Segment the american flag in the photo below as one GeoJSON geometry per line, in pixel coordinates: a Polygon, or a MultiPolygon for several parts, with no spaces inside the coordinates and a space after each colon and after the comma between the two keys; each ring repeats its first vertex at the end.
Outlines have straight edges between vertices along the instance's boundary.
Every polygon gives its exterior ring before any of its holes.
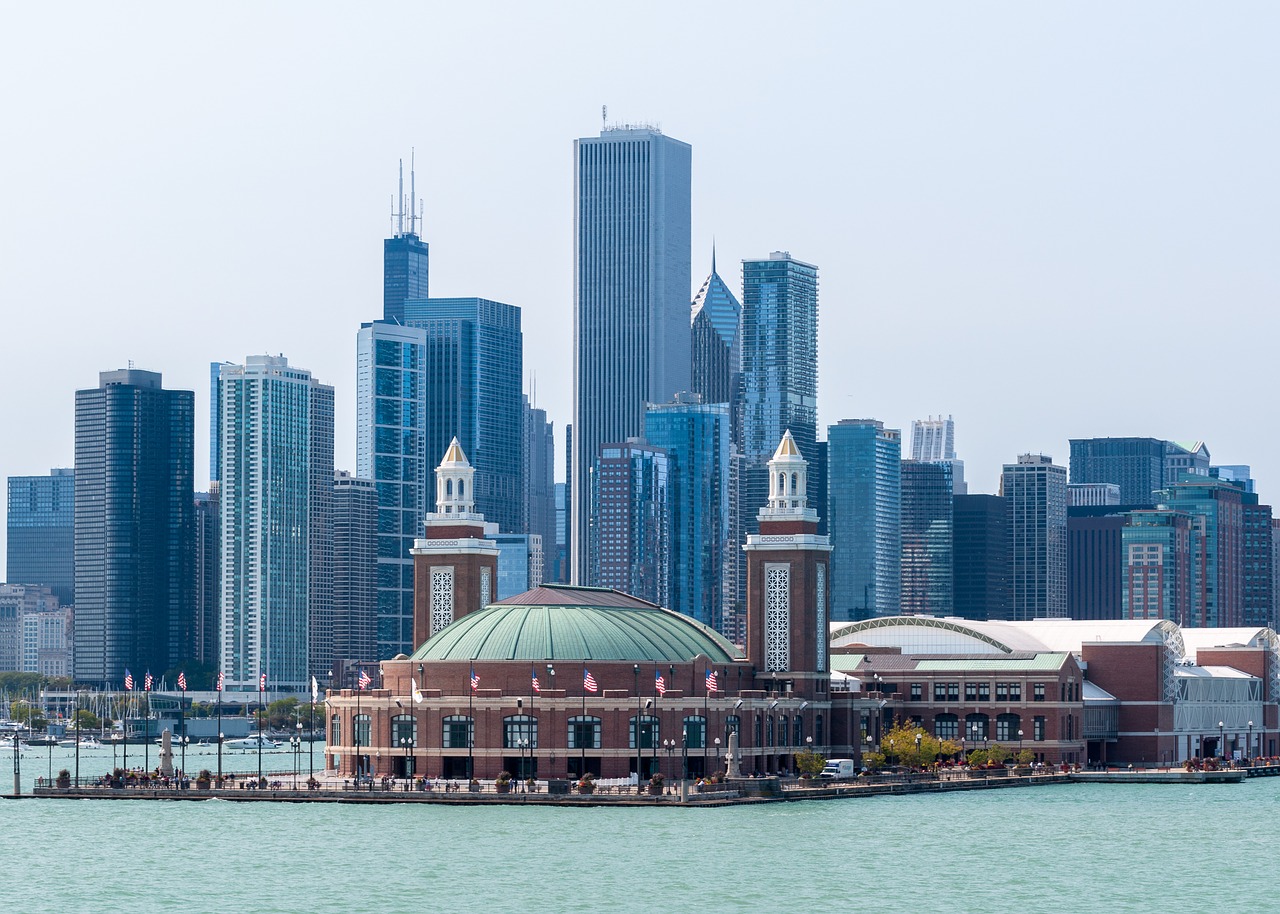
{"type": "Polygon", "coordinates": [[[144,680],[144,690],[149,691],[152,689],[153,681],[152,675],[149,670],[145,673],[144,680]]]}
{"type": "Polygon", "coordinates": [[[124,686],[127,691],[132,691],[134,688],[134,681],[131,673],[126,667],[124,679],[124,686]]]}
{"type": "Polygon", "coordinates": [[[267,679],[267,674],[264,672],[260,674],[259,685],[259,691],[265,691],[267,679]]]}
{"type": "Polygon", "coordinates": [[[470,671],[470,686],[473,691],[477,691],[480,683],[480,679],[472,664],[470,671]]]}
{"type": "Polygon", "coordinates": [[[665,679],[659,670],[655,670],[655,687],[656,693],[660,696],[664,696],[666,690],[665,679]]]}
{"type": "Polygon", "coordinates": [[[598,691],[598,686],[596,681],[588,669],[584,667],[583,682],[583,687],[585,691],[594,693],[598,691]]]}
{"type": "Polygon", "coordinates": [[[706,674],[705,680],[706,684],[706,690],[709,692],[713,692],[718,691],[718,683],[717,674],[714,669],[709,669],[706,674]]]}
{"type": "Polygon", "coordinates": [[[187,683],[185,675],[185,671],[180,671],[177,682],[180,689],[181,690],[185,691],[187,687],[187,683]]]}
{"type": "Polygon", "coordinates": [[[359,673],[358,682],[358,688],[362,690],[366,689],[370,686],[372,681],[367,671],[362,668],[359,673]]]}
{"type": "Polygon", "coordinates": [[[225,672],[219,671],[216,676],[215,685],[215,691],[219,692],[223,690],[225,672]]]}
{"type": "Polygon", "coordinates": [[[540,685],[536,670],[536,668],[531,668],[532,682],[532,690],[536,693],[540,693],[540,685]]]}

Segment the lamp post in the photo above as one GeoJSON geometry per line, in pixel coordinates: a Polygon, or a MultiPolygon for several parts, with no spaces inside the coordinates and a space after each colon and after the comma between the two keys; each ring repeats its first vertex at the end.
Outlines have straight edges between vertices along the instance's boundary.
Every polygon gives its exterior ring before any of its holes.
{"type": "Polygon", "coordinates": [[[14,754],[14,769],[13,796],[17,797],[21,795],[20,757],[18,733],[16,729],[13,733],[12,739],[14,754]]]}
{"type": "MultiPolygon", "coordinates": [[[[715,751],[717,762],[717,766],[716,773],[718,774],[720,765],[723,760],[720,754],[721,739],[717,736],[714,740],[715,751]]],[[[726,767],[726,774],[727,772],[727,765],[726,767]]]]}
{"type": "Polygon", "coordinates": [[[1220,737],[1218,747],[1218,755],[1225,760],[1226,756],[1225,738],[1224,731],[1225,726],[1224,721],[1219,720],[1220,737]]]}
{"type": "Polygon", "coordinates": [[[1019,743],[1019,753],[1021,754],[1023,747],[1024,732],[1021,728],[1017,732],[1019,743]]]}
{"type": "MultiPolygon", "coordinates": [[[[550,770],[555,771],[555,751],[554,726],[554,705],[550,705],[550,709],[552,717],[551,721],[552,737],[550,748],[550,770]]],[[[550,681],[552,691],[554,692],[555,688],[555,670],[553,664],[547,663],[546,668],[550,681]]]]}
{"type": "Polygon", "coordinates": [[[681,740],[682,758],[682,782],[686,780],[688,776],[687,765],[688,758],[687,753],[687,728],[683,728],[681,740]]]}
{"type": "Polygon", "coordinates": [[[668,769],[670,769],[672,756],[676,744],[674,739],[668,739],[662,739],[662,745],[668,756],[668,769]]]}
{"type": "MultiPolygon", "coordinates": [[[[524,755],[523,748],[525,744],[524,734],[525,726],[523,711],[523,699],[518,697],[516,701],[517,707],[516,747],[519,751],[519,770],[517,776],[517,782],[524,778],[524,755]]],[[[516,792],[519,792],[519,787],[517,783],[516,792]]]]}
{"type": "Polygon", "coordinates": [[[404,762],[405,782],[404,789],[407,793],[410,789],[411,778],[410,773],[410,751],[412,742],[410,738],[402,735],[398,740],[399,744],[404,751],[404,762]]]}
{"type": "Polygon", "coordinates": [[[218,755],[217,759],[218,775],[218,786],[221,787],[223,774],[222,773],[222,747],[225,734],[220,730],[218,733],[218,746],[217,751],[218,755]]]}
{"type": "MultiPolygon", "coordinates": [[[[80,744],[80,720],[79,716],[81,691],[77,690],[75,696],[75,712],[73,716],[73,723],[76,727],[75,750],[75,785],[79,787],[79,766],[80,744]]],[[[28,722],[32,718],[28,714],[28,722]]],[[[15,742],[17,737],[15,732],[15,742]]]]}
{"type": "Polygon", "coordinates": [[[294,762],[294,768],[292,778],[292,790],[297,791],[297,770],[299,766],[299,760],[301,744],[301,739],[300,735],[292,735],[289,740],[289,744],[293,752],[294,762]]]}
{"type": "Polygon", "coordinates": [[[634,686],[637,704],[637,713],[635,722],[634,733],[636,753],[636,770],[637,786],[639,786],[642,778],[642,755],[641,732],[642,709],[639,685],[639,663],[633,664],[634,686]]]}
{"type": "Polygon", "coordinates": [[[1251,761],[1253,750],[1253,740],[1252,735],[1254,727],[1254,720],[1249,720],[1247,725],[1249,733],[1245,756],[1246,756],[1246,762],[1251,761]]]}

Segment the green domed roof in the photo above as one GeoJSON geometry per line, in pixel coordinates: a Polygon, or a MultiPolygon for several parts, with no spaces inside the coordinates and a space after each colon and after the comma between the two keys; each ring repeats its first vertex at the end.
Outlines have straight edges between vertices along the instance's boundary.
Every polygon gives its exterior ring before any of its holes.
{"type": "Polygon", "coordinates": [[[468,614],[436,634],[414,653],[412,660],[459,661],[560,661],[579,660],[684,663],[702,654],[715,663],[742,662],[743,655],[719,633],[689,617],[609,589],[557,586],[543,586],[468,614]]]}

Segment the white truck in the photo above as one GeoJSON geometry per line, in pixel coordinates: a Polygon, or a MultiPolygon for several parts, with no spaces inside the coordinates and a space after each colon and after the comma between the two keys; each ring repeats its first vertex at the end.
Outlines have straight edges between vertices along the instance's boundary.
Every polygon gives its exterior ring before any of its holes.
{"type": "Polygon", "coordinates": [[[858,771],[854,759],[829,759],[819,777],[832,779],[857,777],[858,771]]]}

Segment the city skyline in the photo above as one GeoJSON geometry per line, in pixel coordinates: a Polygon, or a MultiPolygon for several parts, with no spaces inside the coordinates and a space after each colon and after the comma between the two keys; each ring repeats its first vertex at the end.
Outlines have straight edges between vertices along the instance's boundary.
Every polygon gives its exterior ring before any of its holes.
{"type": "MultiPolygon", "coordinates": [[[[420,237],[432,247],[431,286],[434,295],[479,295],[524,306],[529,370],[558,433],[569,419],[571,140],[596,128],[603,102],[612,121],[651,118],[694,147],[692,248],[698,263],[714,237],[724,280],[740,295],[737,262],[783,248],[824,267],[819,428],[848,416],[875,416],[895,428],[929,412],[955,415],[973,492],[994,492],[1001,465],[1024,451],[1067,462],[1069,437],[1141,435],[1213,442],[1218,460],[1252,463],[1264,490],[1277,473],[1271,431],[1248,421],[1249,398],[1220,401],[1209,384],[1131,416],[1118,405],[1100,358],[1088,355],[1074,384],[1009,386],[1007,381],[1043,367],[1040,347],[1019,345],[1002,326],[1014,312],[1026,333],[1080,341],[1104,326],[1109,347],[1150,347],[1150,315],[1185,324],[1230,303],[1233,319],[1264,329],[1278,280],[1269,269],[1277,188],[1270,171],[1275,102],[1265,92],[1278,67],[1262,40],[1277,12],[1261,7],[1169,18],[1139,4],[1112,14],[1101,44],[1092,17],[1047,10],[939,10],[931,28],[895,11],[832,10],[801,13],[820,48],[782,52],[752,73],[735,67],[730,92],[717,62],[690,52],[678,74],[636,65],[655,39],[674,52],[697,48],[707,31],[741,42],[752,18],[692,9],[680,31],[658,20],[630,24],[638,38],[589,81],[552,62],[530,73],[518,25],[494,34],[485,16],[437,12],[430,34],[485,35],[504,53],[473,86],[427,100],[422,116],[405,118],[394,95],[340,67],[280,13],[193,29],[170,87],[143,77],[176,53],[152,31],[121,34],[109,59],[98,37],[110,21],[90,10],[59,34],[65,68],[23,91],[14,116],[39,141],[4,150],[4,163],[25,179],[6,193],[4,293],[11,302],[47,301],[63,315],[74,373],[22,346],[0,376],[9,391],[39,377],[29,397],[6,397],[1,422],[27,431],[0,445],[0,474],[37,475],[72,462],[71,393],[129,359],[196,393],[196,454],[207,453],[205,367],[211,359],[248,352],[286,352],[336,386],[337,466],[355,469],[350,326],[374,316],[399,162],[416,152],[417,194],[426,201],[420,237]],[[95,280],[93,305],[71,284],[47,282],[61,272],[51,245],[72,212],[84,215],[96,236],[78,266],[95,280]],[[750,191],[751,182],[782,166],[795,191],[770,200],[750,191]],[[245,83],[226,83],[220,63],[226,46],[242,49],[245,83]],[[831,116],[828,86],[846,86],[852,118],[831,116]],[[763,135],[748,114],[772,103],[781,121],[763,135]],[[342,124],[343,143],[315,143],[342,124]],[[519,156],[504,139],[522,132],[519,156]]],[[[348,24],[337,51],[357,64],[384,58],[387,21],[375,15],[348,24]]],[[[1241,335],[1231,360],[1239,389],[1266,389],[1266,333],[1241,335]]],[[[33,39],[0,67],[40,71],[47,56],[48,13],[24,9],[16,15],[33,39]]],[[[1162,357],[1221,372],[1227,356],[1194,351],[1188,333],[1164,337],[1162,357]]],[[[464,43],[433,38],[427,84],[456,69],[464,43]]],[[[529,22],[553,49],[582,40],[584,26],[564,17],[552,29],[529,22]]],[[[18,307],[5,323],[13,337],[33,337],[42,308],[18,307]]],[[[616,27],[622,14],[600,10],[596,26],[616,27]]]]}

